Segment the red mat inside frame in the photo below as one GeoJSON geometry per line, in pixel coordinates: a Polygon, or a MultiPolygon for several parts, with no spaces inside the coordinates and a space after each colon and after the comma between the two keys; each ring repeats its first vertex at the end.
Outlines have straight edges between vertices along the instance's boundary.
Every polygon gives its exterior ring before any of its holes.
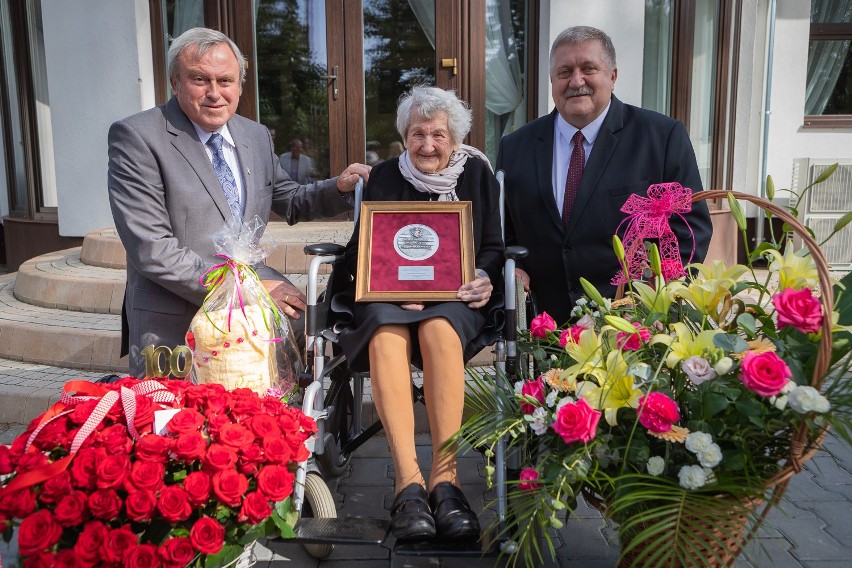
{"type": "Polygon", "coordinates": [[[372,217],[369,288],[370,292],[396,292],[415,291],[442,292],[457,291],[462,282],[461,263],[460,216],[457,212],[439,213],[427,213],[373,212],[372,217]],[[401,257],[396,251],[393,243],[394,237],[401,228],[413,224],[422,224],[431,228],[439,235],[439,247],[435,254],[424,260],[411,260],[401,257]],[[434,280],[401,281],[398,277],[398,269],[402,266],[434,266],[434,280]]]}

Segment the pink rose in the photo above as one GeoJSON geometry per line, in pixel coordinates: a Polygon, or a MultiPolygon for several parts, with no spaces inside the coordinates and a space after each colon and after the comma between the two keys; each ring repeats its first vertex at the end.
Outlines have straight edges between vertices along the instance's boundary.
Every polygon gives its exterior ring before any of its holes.
{"type": "Polygon", "coordinates": [[[601,415],[599,411],[592,409],[584,399],[580,399],[578,402],[565,404],[557,411],[556,418],[552,426],[553,430],[562,437],[566,443],[577,441],[587,442],[594,438],[597,425],[601,415]]]}
{"type": "Polygon", "coordinates": [[[645,427],[652,432],[659,433],[667,432],[672,429],[672,425],[680,419],[680,415],[677,405],[671,398],[664,394],[659,392],[653,392],[641,397],[639,401],[638,412],[639,421],[645,427]]]}
{"type": "Polygon", "coordinates": [[[564,347],[569,341],[575,344],[579,343],[581,333],[587,329],[578,324],[573,326],[562,331],[559,340],[559,346],[564,347]]]}
{"type": "Polygon", "coordinates": [[[531,320],[530,327],[530,333],[532,337],[542,338],[546,338],[548,332],[553,332],[556,328],[556,322],[547,312],[543,312],[531,320]]]}
{"type": "Polygon", "coordinates": [[[638,333],[629,334],[625,332],[618,332],[616,339],[618,347],[621,349],[631,351],[637,351],[646,343],[650,340],[651,336],[650,332],[647,327],[641,326],[641,324],[637,322],[632,322],[632,324],[638,331],[638,333]]]}
{"type": "MultiPolygon", "coordinates": [[[[541,376],[534,381],[525,381],[521,390],[521,395],[532,397],[540,403],[544,403],[544,383],[541,376]]],[[[521,401],[521,408],[524,414],[531,414],[538,406],[528,402],[521,401]]]]}
{"type": "Polygon", "coordinates": [[[538,471],[534,468],[527,467],[520,472],[519,479],[520,481],[519,488],[526,491],[533,491],[539,488],[541,486],[537,481],[539,477],[538,471]]]}
{"type": "Polygon", "coordinates": [[[771,298],[776,311],[779,329],[790,326],[804,333],[817,333],[822,325],[823,316],[819,300],[813,296],[809,288],[798,290],[788,288],[771,298]]]}
{"type": "Polygon", "coordinates": [[[747,388],[759,395],[766,397],[778,395],[787,383],[792,374],[786,363],[772,351],[757,354],[753,352],[747,352],[742,360],[740,378],[747,388]]]}

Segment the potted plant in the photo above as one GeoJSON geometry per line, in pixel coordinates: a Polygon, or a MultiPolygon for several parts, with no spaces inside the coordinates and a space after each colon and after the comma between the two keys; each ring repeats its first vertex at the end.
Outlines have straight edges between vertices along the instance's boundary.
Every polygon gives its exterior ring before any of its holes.
{"type": "MultiPolygon", "coordinates": [[[[519,340],[519,351],[533,363],[510,389],[486,375],[475,376],[467,398],[470,415],[459,435],[491,456],[498,439],[505,436],[522,466],[509,491],[512,513],[504,528],[504,552],[532,566],[553,549],[547,531],[560,528],[580,493],[619,525],[622,566],[730,566],[789,480],[817,450],[829,427],[849,443],[852,396],[849,350],[852,337],[852,276],[832,283],[821,249],[805,227],[784,209],[748,195],[711,191],[698,194],[692,199],[727,198],[741,231],[746,227],[738,199],[751,200],[786,223],[785,229],[797,233],[808,247],[794,251],[785,234],[750,253],[748,265],[727,266],[722,261],[691,265],[679,276],[654,245],[613,242],[624,267],[625,296],[616,300],[603,298],[589,282],[582,282],[587,296],[577,302],[571,322],[560,328],[546,312],[537,316],[519,340]],[[754,265],[765,258],[769,269],[757,270],[754,265]]],[[[837,231],[852,220],[852,213],[838,223],[837,231]]]]}

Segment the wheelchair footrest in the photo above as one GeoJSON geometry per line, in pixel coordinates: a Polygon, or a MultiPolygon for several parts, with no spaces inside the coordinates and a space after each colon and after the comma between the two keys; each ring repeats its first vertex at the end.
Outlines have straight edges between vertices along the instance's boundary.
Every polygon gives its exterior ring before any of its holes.
{"type": "Polygon", "coordinates": [[[450,540],[436,539],[425,541],[414,541],[396,542],[393,549],[393,554],[400,556],[435,557],[478,557],[495,555],[499,554],[499,542],[496,538],[496,534],[486,529],[481,532],[480,539],[450,540]]]}
{"type": "Polygon", "coordinates": [[[282,541],[289,542],[328,544],[334,543],[343,544],[381,544],[387,536],[389,529],[389,521],[384,519],[356,518],[302,518],[295,525],[296,538],[282,541]]]}

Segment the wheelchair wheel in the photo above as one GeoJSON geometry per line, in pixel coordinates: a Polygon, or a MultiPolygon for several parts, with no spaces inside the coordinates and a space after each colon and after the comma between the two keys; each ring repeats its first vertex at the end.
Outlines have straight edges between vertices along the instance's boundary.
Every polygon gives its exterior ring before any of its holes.
{"type": "MultiPolygon", "coordinates": [[[[336,506],[331,492],[322,477],[318,473],[308,472],[305,482],[304,501],[302,511],[302,516],[312,518],[337,518],[336,506]]],[[[334,544],[303,544],[303,548],[311,556],[318,559],[326,558],[333,552],[334,544]]]]}
{"type": "Polygon", "coordinates": [[[352,420],[354,404],[353,395],[348,375],[345,375],[345,370],[339,367],[332,372],[332,382],[326,395],[325,408],[332,407],[326,420],[325,450],[324,454],[317,454],[316,458],[324,473],[333,477],[337,477],[345,473],[349,468],[351,456],[348,452],[344,453],[342,449],[357,432],[353,432],[352,420]]]}

